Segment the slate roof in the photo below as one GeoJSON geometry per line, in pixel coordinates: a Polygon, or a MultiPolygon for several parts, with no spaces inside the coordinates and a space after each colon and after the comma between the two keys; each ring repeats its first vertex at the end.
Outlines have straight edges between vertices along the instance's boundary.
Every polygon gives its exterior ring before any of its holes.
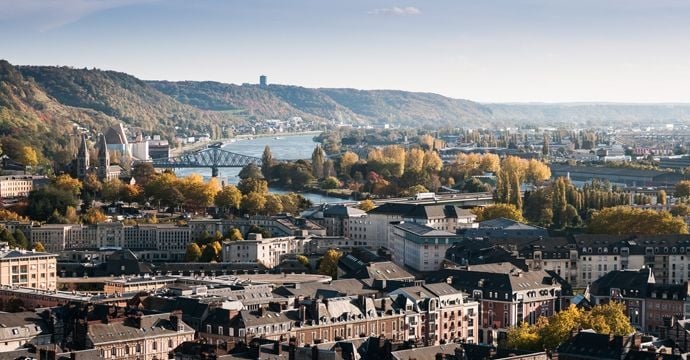
{"type": "Polygon", "coordinates": [[[19,312],[17,313],[0,313],[0,340],[5,341],[10,341],[13,339],[17,339],[31,337],[43,334],[46,334],[49,329],[47,322],[34,312],[19,312]]]}
{"type": "Polygon", "coordinates": [[[314,298],[320,296],[327,298],[339,297],[353,295],[375,294],[377,291],[369,288],[363,283],[356,279],[340,279],[338,280],[333,280],[330,284],[322,283],[308,283],[300,284],[299,288],[284,286],[279,287],[274,290],[273,293],[281,296],[308,297],[314,298]]]}
{"type": "Polygon", "coordinates": [[[606,334],[597,334],[590,330],[588,331],[581,331],[572,338],[561,344],[557,349],[558,354],[564,356],[566,355],[574,357],[585,357],[593,359],[611,359],[620,360],[627,351],[628,343],[627,337],[617,336],[610,336],[606,334]]]}
{"type": "Polygon", "coordinates": [[[52,253],[40,252],[36,252],[21,250],[10,250],[5,252],[0,253],[0,259],[9,259],[29,257],[56,257],[57,255],[52,253]]]}
{"type": "Polygon", "coordinates": [[[623,297],[644,298],[648,292],[648,284],[655,282],[653,274],[649,268],[645,268],[638,270],[621,270],[611,271],[602,277],[593,282],[590,286],[590,294],[594,296],[600,296],[607,297],[611,296],[611,289],[615,288],[620,290],[620,295],[623,297]]]}
{"type": "Polygon", "coordinates": [[[453,233],[446,231],[442,230],[438,230],[428,226],[420,224],[408,222],[402,222],[393,226],[396,227],[419,236],[426,237],[457,237],[457,235],[453,233]]]}
{"type": "Polygon", "coordinates": [[[454,218],[459,217],[473,217],[474,215],[468,210],[457,206],[451,205],[423,204],[389,203],[385,203],[369,211],[368,214],[379,214],[398,215],[402,217],[426,219],[440,219],[450,217],[454,218]]]}
{"type": "Polygon", "coordinates": [[[449,344],[442,345],[423,347],[418,348],[403,350],[395,351],[391,352],[392,358],[398,360],[427,359],[436,359],[436,354],[441,353],[450,355],[454,355],[456,349],[462,347],[462,344],[451,343],[449,344]]]}
{"type": "Polygon", "coordinates": [[[329,206],[323,210],[323,217],[340,218],[346,218],[366,216],[366,212],[360,209],[353,207],[342,205],[335,205],[329,206]]]}
{"type": "MultiPolygon", "coordinates": [[[[132,319],[128,318],[120,322],[111,322],[107,324],[101,323],[94,323],[89,325],[87,335],[94,345],[104,344],[112,342],[140,339],[146,337],[177,333],[178,329],[174,327],[169,318],[169,312],[164,314],[146,315],[141,315],[141,327],[137,327],[132,319]]],[[[194,330],[180,319],[179,320],[183,327],[183,332],[194,332],[194,330]]]]}

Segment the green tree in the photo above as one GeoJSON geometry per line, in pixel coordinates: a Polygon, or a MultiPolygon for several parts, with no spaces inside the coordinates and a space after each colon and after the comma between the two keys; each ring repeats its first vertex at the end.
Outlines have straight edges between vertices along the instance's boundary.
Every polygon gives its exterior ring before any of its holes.
{"type": "Polygon", "coordinates": [[[243,167],[238,175],[239,178],[243,180],[246,179],[262,179],[264,178],[261,170],[256,164],[252,163],[251,163],[244,167],[243,167]]]}
{"type": "Polygon", "coordinates": [[[102,183],[101,199],[106,202],[114,202],[122,199],[122,195],[124,186],[124,183],[119,179],[116,178],[107,180],[102,183]]]}
{"type": "Polygon", "coordinates": [[[199,260],[201,262],[216,262],[220,260],[220,257],[222,246],[219,241],[215,241],[208,244],[202,249],[201,256],[199,260]]]}
{"type": "Polygon", "coordinates": [[[21,249],[29,249],[29,241],[26,237],[24,233],[19,229],[15,229],[13,236],[15,241],[13,246],[19,247],[21,249]]]}
{"type": "Polygon", "coordinates": [[[15,239],[11,232],[6,228],[3,227],[0,231],[0,241],[6,243],[11,246],[15,246],[15,239]]]}
{"type": "Polygon", "coordinates": [[[237,187],[243,195],[248,195],[246,194],[253,193],[264,194],[268,193],[268,184],[266,180],[257,178],[248,178],[240,180],[237,187]]]}
{"type": "Polygon", "coordinates": [[[193,243],[188,244],[186,250],[185,257],[185,261],[190,262],[198,262],[202,254],[200,248],[195,242],[191,242],[193,243]]]}
{"type": "Polygon", "coordinates": [[[324,255],[319,264],[318,273],[324,275],[330,276],[333,279],[337,279],[337,274],[338,262],[343,253],[337,251],[333,249],[328,249],[324,255]]]}
{"type": "Polygon", "coordinates": [[[272,175],[271,171],[274,164],[272,153],[270,147],[266,145],[263,152],[262,157],[262,162],[261,171],[263,175],[264,178],[268,179],[272,179],[272,175]]]}
{"type": "Polygon", "coordinates": [[[61,191],[53,186],[46,186],[29,192],[27,213],[32,220],[45,221],[56,211],[61,214],[64,214],[68,206],[76,207],[78,204],[78,200],[72,193],[61,191]]]}
{"type": "Polygon", "coordinates": [[[155,169],[151,163],[147,162],[138,162],[133,165],[131,174],[134,178],[136,182],[141,188],[145,188],[148,183],[154,178],[156,177],[156,173],[155,169]]]}

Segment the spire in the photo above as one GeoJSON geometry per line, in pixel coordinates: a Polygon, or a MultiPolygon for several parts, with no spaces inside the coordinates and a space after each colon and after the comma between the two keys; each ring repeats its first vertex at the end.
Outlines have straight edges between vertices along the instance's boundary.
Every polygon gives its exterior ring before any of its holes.
{"type": "Polygon", "coordinates": [[[101,181],[108,179],[108,175],[110,163],[109,153],[106,140],[104,134],[99,134],[99,137],[97,145],[98,161],[98,176],[101,181]]]}
{"type": "Polygon", "coordinates": [[[78,148],[77,158],[76,165],[76,174],[78,179],[84,179],[90,167],[90,156],[86,136],[85,134],[82,134],[80,144],[78,148]]]}

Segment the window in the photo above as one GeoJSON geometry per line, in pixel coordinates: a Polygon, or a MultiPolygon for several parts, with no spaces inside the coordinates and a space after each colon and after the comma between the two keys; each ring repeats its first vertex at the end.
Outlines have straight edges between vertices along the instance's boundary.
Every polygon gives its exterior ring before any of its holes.
{"type": "Polygon", "coordinates": [[[153,350],[157,350],[157,343],[158,342],[154,341],[152,343],[152,348],[153,350]]]}
{"type": "Polygon", "coordinates": [[[117,354],[116,348],[114,347],[112,347],[111,350],[111,356],[115,357],[117,354]]]}

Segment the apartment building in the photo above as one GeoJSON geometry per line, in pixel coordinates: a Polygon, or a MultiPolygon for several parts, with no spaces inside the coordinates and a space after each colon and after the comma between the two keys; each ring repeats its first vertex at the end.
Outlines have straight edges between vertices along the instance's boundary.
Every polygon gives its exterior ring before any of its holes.
{"type": "Polygon", "coordinates": [[[52,335],[47,321],[34,312],[20,312],[16,313],[0,313],[0,323],[2,326],[0,329],[0,353],[23,349],[31,345],[38,346],[51,344],[51,339],[52,335]]]}
{"type": "Polygon", "coordinates": [[[285,237],[263,238],[261,234],[251,234],[247,240],[239,241],[227,241],[223,242],[222,255],[223,262],[240,263],[260,263],[268,268],[272,268],[278,265],[284,255],[291,254],[303,254],[305,251],[305,245],[310,239],[291,236],[285,237]]]}
{"type": "Polygon", "coordinates": [[[451,232],[443,230],[439,230],[429,226],[416,223],[401,222],[392,226],[390,248],[392,255],[392,260],[397,264],[401,266],[408,266],[418,271],[432,271],[439,270],[445,257],[446,251],[454,244],[463,240],[461,236],[451,232]]]}
{"type": "Polygon", "coordinates": [[[0,198],[7,199],[23,197],[27,197],[30,192],[39,184],[42,182],[47,182],[47,178],[44,176],[22,175],[10,175],[8,176],[0,176],[0,198]]]}
{"type": "Polygon", "coordinates": [[[57,281],[56,268],[57,255],[50,253],[11,249],[5,244],[0,250],[0,286],[19,286],[37,289],[48,290],[55,290],[57,281]]]}
{"type": "Polygon", "coordinates": [[[405,287],[396,290],[390,293],[389,297],[395,301],[397,305],[406,311],[405,325],[408,330],[405,335],[407,340],[421,340],[426,346],[458,341],[472,343],[478,340],[479,326],[479,303],[471,298],[466,294],[445,283],[436,283],[405,287]]]}
{"type": "Polygon", "coordinates": [[[455,233],[458,229],[475,227],[476,216],[468,210],[452,205],[423,204],[411,203],[386,203],[368,212],[366,220],[360,225],[364,230],[357,232],[366,237],[364,241],[366,246],[373,248],[385,247],[389,249],[393,246],[391,236],[392,229],[390,224],[403,221],[407,223],[414,223],[428,226],[435,229],[455,233]]]}
{"type": "Polygon", "coordinates": [[[543,270],[524,271],[509,263],[476,265],[463,269],[445,269],[432,273],[425,279],[429,282],[446,282],[456,289],[469,294],[480,303],[479,331],[477,343],[495,344],[506,339],[508,329],[523,322],[534,324],[540,316],[551,316],[563,307],[563,289],[557,278],[543,270]]]}

